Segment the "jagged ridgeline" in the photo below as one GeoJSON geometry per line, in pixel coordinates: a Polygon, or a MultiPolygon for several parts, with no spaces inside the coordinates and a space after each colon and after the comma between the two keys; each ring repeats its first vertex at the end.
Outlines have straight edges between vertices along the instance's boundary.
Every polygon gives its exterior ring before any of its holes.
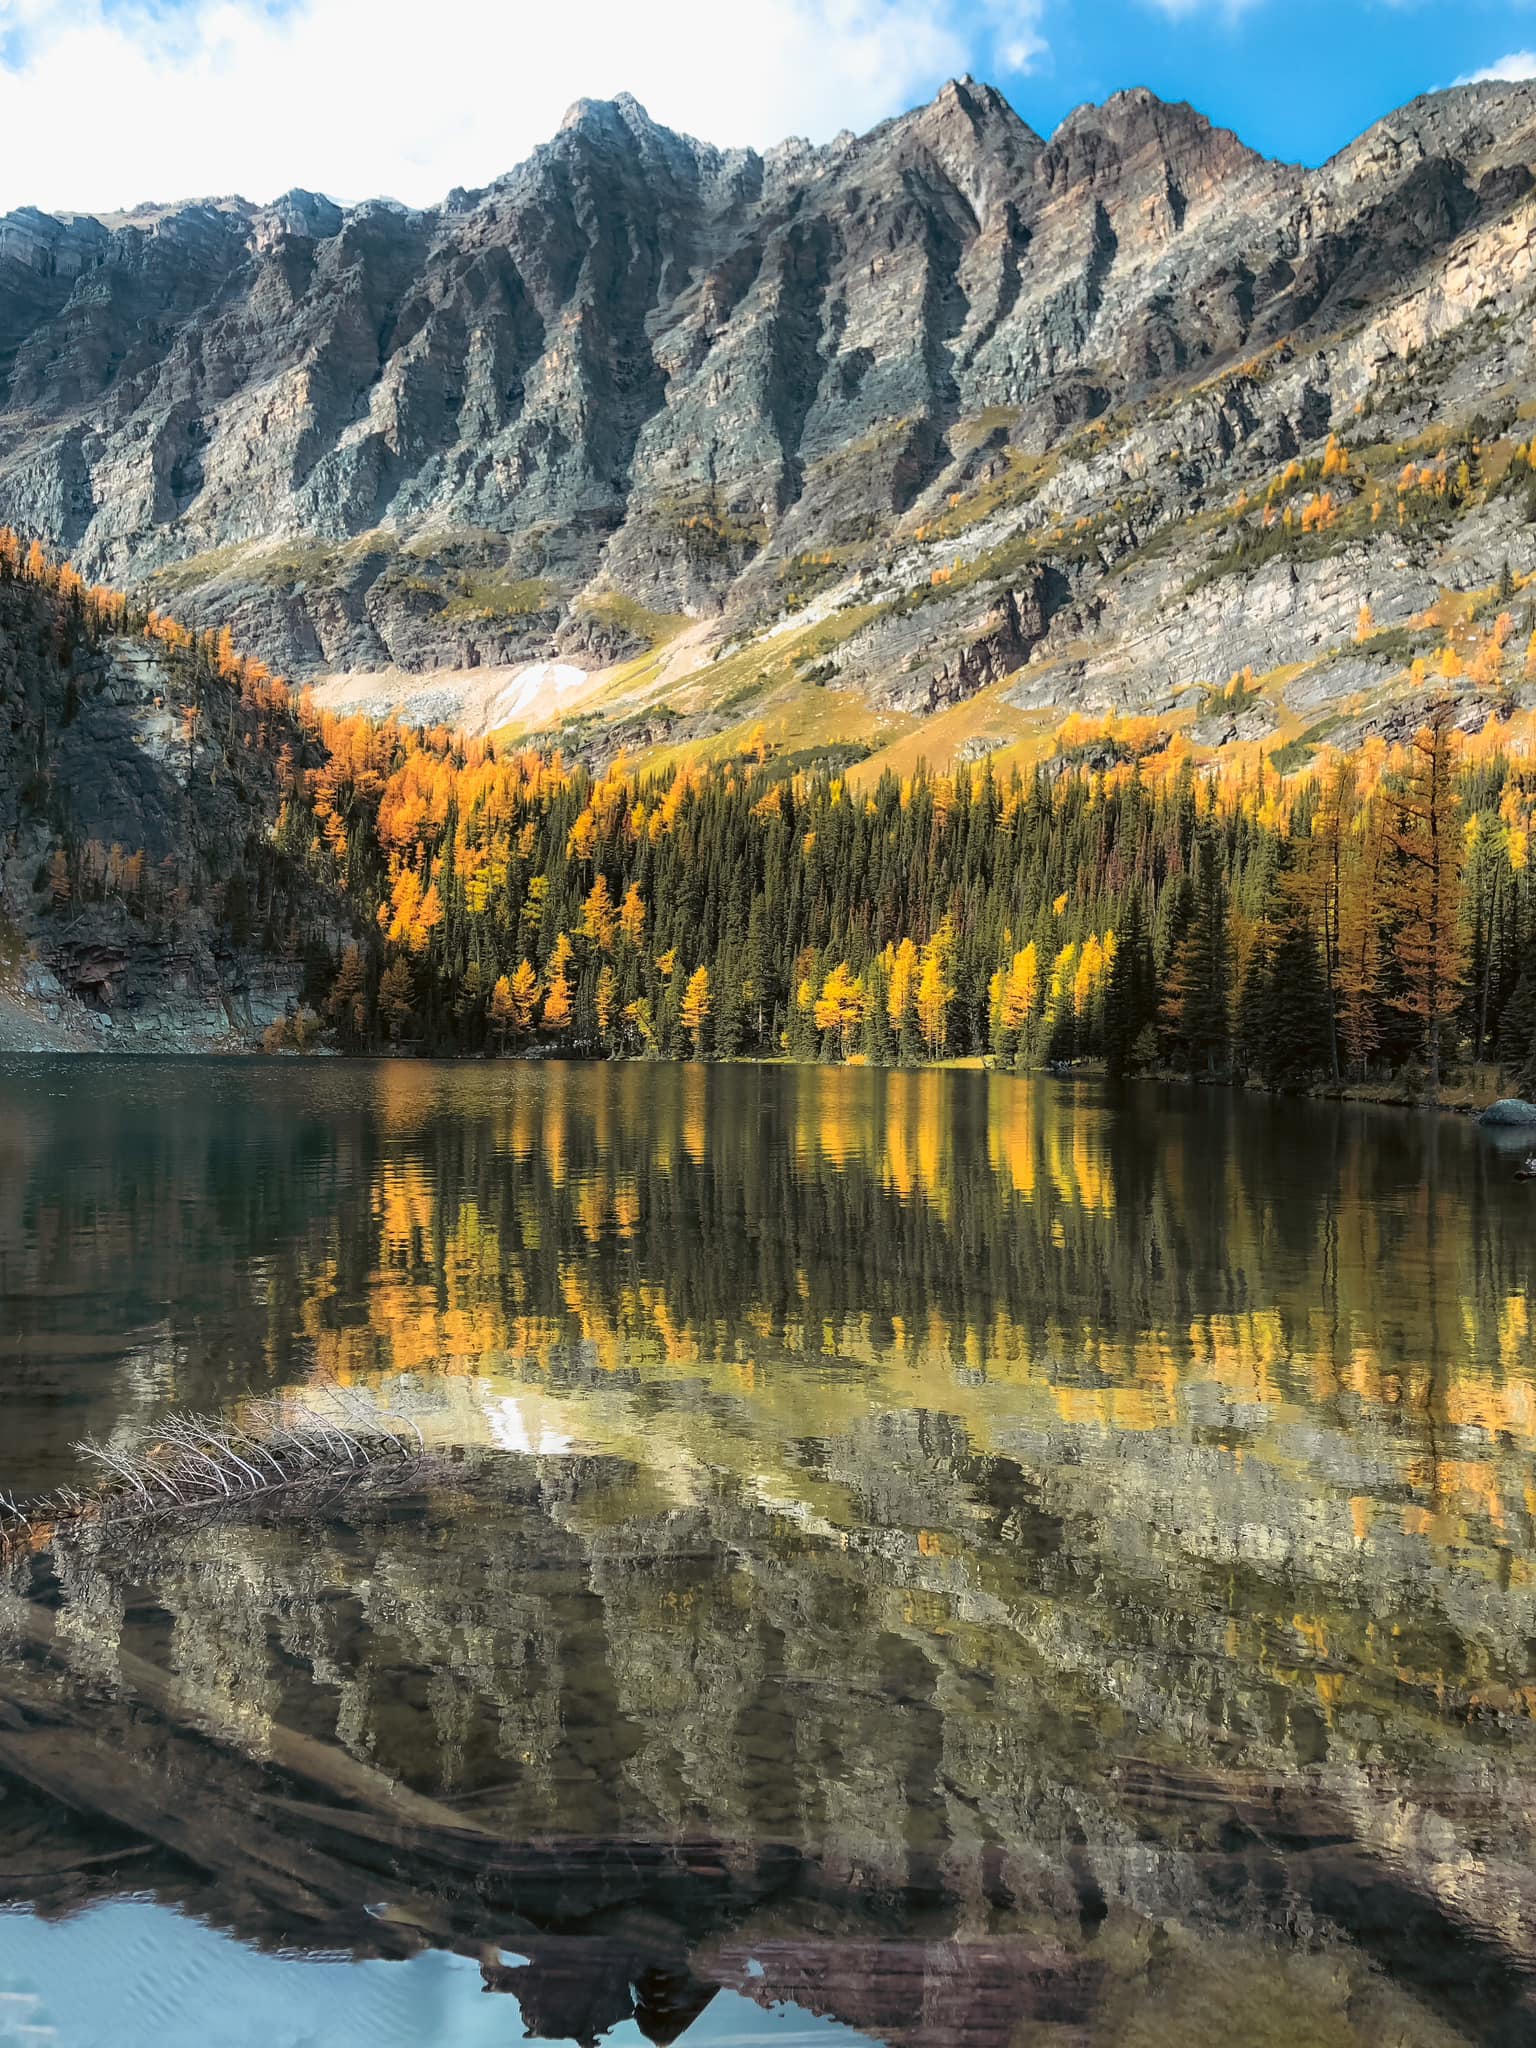
{"type": "Polygon", "coordinates": [[[1199,769],[1187,747],[1069,729],[1053,759],[1029,771],[844,775],[778,758],[763,738],[730,762],[630,774],[501,744],[312,711],[234,653],[226,633],[195,637],[6,544],[2,554],[14,673],[11,897],[35,948],[59,970],[103,924],[166,950],[198,931],[230,960],[259,933],[304,982],[268,1043],[474,1052],[533,1049],[671,1057],[763,1054],[887,1064],[980,1053],[1017,1067],[1102,1056],[1116,1073],[1162,1065],[1205,1074],[1249,1073],[1275,1086],[1404,1074],[1435,1089],[1446,1064],[1496,1061],[1529,1082],[1536,1025],[1536,896],[1528,856],[1536,778],[1524,721],[1508,707],[1473,734],[1458,729],[1455,696],[1431,702],[1408,740],[1333,754],[1285,777],[1263,754],[1199,769]],[[97,785],[132,795],[131,766],[167,850],[162,855],[80,821],[97,785]],[[137,727],[121,706],[124,675],[135,676],[137,727]]]}
{"type": "Polygon", "coordinates": [[[1146,715],[1217,751],[1258,742],[1305,759],[1324,737],[1400,730],[1415,659],[1519,690],[1528,601],[1536,87],[1492,82],[1429,96],[1394,112],[1318,170],[1269,162],[1192,109],[1135,89],[1078,110],[1046,141],[989,86],[961,79],[904,116],[822,148],[718,149],[656,125],[632,99],[579,103],[552,141],[492,185],[416,212],[377,201],[347,211],[301,191],[263,208],[234,198],[56,219],[31,210],[0,219],[0,515],[98,579],[152,589],[162,607],[233,625],[241,647],[335,698],[607,757],[684,747],[727,760],[760,718],[779,751],[841,747],[906,773],[999,751],[1030,764],[1064,713],[1146,715]],[[1504,609],[1521,633],[1489,654],[1485,642],[1504,609]],[[1469,615],[1434,620],[1446,588],[1469,615]]]}

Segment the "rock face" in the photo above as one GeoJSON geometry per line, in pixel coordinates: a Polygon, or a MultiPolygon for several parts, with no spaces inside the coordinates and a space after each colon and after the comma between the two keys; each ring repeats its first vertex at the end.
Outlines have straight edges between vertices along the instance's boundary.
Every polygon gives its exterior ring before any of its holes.
{"type": "Polygon", "coordinates": [[[247,1043],[284,1012],[299,988],[297,961],[278,937],[298,908],[331,920],[299,868],[273,841],[282,795],[280,757],[302,764],[309,744],[297,721],[280,707],[244,703],[234,686],[196,675],[174,651],[128,635],[89,637],[67,601],[35,586],[0,580],[0,1049],[174,1050],[247,1043]]]}
{"type": "MultiPolygon", "coordinates": [[[[1165,624],[1166,649],[1142,648],[1136,578],[1105,582],[1159,524],[1186,519],[1380,403],[1421,426],[1451,385],[1469,409],[1525,372],[1523,333],[1473,331],[1530,288],[1536,88],[1486,84],[1415,101],[1317,172],[1267,162],[1193,111],[1136,89],[1074,113],[1047,143],[992,88],[962,78],[913,113],[821,148],[722,151],[658,127],[631,98],[576,104],[553,140],[496,184],[419,213],[379,201],[346,211],[303,191],[263,208],[227,198],[100,219],[21,212],[0,221],[0,514],[98,576],[231,622],[244,644],[292,674],[473,668],[569,655],[595,668],[650,640],[631,614],[720,614],[725,638],[771,625],[811,570],[885,597],[924,589],[955,552],[946,509],[997,510],[965,526],[966,547],[1041,528],[1094,523],[1092,546],[1054,567],[1051,600],[1012,577],[938,601],[838,658],[839,683],[901,710],[939,709],[1067,640],[1112,641],[1118,611],[1137,651],[1077,691],[1084,703],[1144,701],[1184,668],[1220,681],[1223,661],[1289,662],[1316,606],[1288,584],[1237,630],[1211,599],[1165,624]],[[1452,331],[1477,343],[1434,383],[1422,353],[1452,331]]],[[[1408,604],[1437,579],[1417,562],[1372,570],[1408,604]]],[[[1058,677],[1041,701],[1076,701],[1058,677]]]]}

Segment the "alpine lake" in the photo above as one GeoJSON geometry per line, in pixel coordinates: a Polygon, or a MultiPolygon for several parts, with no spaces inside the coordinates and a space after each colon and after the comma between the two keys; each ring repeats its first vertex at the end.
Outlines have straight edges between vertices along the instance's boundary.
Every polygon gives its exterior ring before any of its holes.
{"type": "Polygon", "coordinates": [[[0,1062],[0,1489],[18,1506],[0,1568],[0,2042],[11,2048],[480,2048],[487,2043],[894,2044],[939,2048],[1511,2048],[1536,2041],[1536,1195],[1514,1180],[1519,1155],[1465,1121],[1194,1089],[832,1068],[34,1058],[0,1062]],[[334,1470],[220,1502],[73,1514],[95,1481],[88,1441],[122,1453],[189,1412],[237,1423],[252,1410],[332,1432],[334,1470]],[[353,1460],[381,1431],[399,1457],[353,1460]]]}

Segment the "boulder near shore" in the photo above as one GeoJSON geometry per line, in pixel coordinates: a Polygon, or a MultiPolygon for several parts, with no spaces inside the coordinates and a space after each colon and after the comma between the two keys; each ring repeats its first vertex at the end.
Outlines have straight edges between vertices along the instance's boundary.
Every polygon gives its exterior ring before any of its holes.
{"type": "Polygon", "coordinates": [[[1517,1098],[1507,1098],[1495,1102],[1478,1118],[1481,1125],[1493,1127],[1536,1126],[1536,1105],[1517,1098]]]}

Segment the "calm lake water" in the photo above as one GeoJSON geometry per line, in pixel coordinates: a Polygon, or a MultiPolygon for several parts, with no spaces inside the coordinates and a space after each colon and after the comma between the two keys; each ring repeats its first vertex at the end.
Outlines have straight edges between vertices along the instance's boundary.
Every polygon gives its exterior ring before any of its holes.
{"type": "Polygon", "coordinates": [[[179,1408],[234,1414],[257,1395],[326,1415],[406,1417],[428,1453],[403,1479],[230,1513],[34,1534],[0,1585],[0,2044],[548,2042],[890,2042],[921,2048],[1311,2048],[1515,2048],[1536,2038],[1536,1189],[1513,1182],[1514,1157],[1463,1123],[1188,1091],[824,1069],[37,1060],[0,1065],[0,1487],[23,1497],[82,1480],[81,1438],[132,1442],[179,1408]]]}

